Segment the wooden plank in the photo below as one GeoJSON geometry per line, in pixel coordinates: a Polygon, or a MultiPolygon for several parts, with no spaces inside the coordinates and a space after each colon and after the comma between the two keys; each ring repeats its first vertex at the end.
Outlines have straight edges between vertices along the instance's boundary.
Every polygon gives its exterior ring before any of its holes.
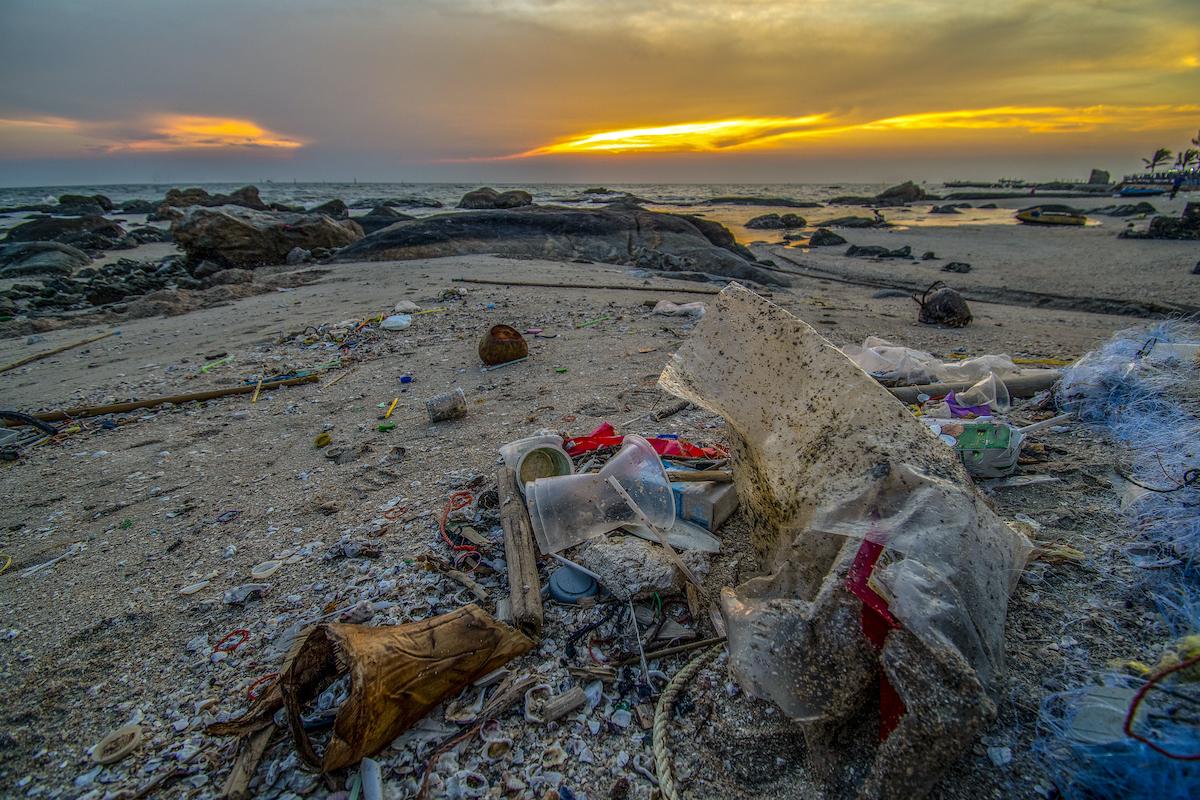
{"type": "Polygon", "coordinates": [[[498,490],[500,498],[501,522],[505,536],[504,540],[510,595],[510,611],[515,627],[536,640],[540,638],[543,624],[543,612],[540,581],[537,564],[537,556],[530,519],[523,499],[518,489],[516,474],[510,467],[502,466],[498,473],[498,490]]]}

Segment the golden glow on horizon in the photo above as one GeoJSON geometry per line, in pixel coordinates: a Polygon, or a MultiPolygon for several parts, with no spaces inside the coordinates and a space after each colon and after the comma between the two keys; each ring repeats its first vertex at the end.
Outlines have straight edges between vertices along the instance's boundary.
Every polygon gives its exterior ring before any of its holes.
{"type": "Polygon", "coordinates": [[[785,148],[798,140],[856,133],[973,130],[1013,130],[1036,134],[1059,134],[1121,127],[1126,130],[1153,130],[1200,124],[1200,105],[1169,105],[1135,106],[1100,105],[1083,107],[1043,106],[1012,106],[907,114],[858,123],[826,112],[800,117],[741,118],[595,132],[571,137],[503,159],[575,154],[666,153],[731,151],[752,149],[785,148]]]}

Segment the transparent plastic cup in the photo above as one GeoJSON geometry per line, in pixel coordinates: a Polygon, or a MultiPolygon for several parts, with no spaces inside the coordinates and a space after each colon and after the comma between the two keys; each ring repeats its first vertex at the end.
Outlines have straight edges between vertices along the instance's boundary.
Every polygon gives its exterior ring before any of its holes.
{"type": "Polygon", "coordinates": [[[669,529],[675,521],[675,507],[668,477],[657,454],[644,438],[630,435],[625,437],[622,448],[599,473],[541,478],[526,485],[526,498],[535,537],[543,553],[554,553],[626,525],[643,523],[642,514],[656,528],[669,529]],[[614,477],[640,511],[634,509],[608,481],[614,477]]]}

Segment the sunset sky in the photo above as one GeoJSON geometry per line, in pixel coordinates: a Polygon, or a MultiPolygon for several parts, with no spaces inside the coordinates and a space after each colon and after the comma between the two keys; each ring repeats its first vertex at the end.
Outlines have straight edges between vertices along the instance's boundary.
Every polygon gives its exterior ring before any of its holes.
{"type": "Polygon", "coordinates": [[[969,2],[954,0],[155,0],[0,0],[0,185],[205,181],[308,180],[515,182],[780,182],[1019,177],[1085,177],[1090,166],[1129,173],[1159,145],[1178,151],[1200,128],[1200,0],[1064,0],[969,2]]]}

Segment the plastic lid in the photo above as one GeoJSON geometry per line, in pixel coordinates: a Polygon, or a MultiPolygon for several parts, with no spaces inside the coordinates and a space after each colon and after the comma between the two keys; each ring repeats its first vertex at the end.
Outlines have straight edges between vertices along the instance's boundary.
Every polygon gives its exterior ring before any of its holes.
{"type": "Polygon", "coordinates": [[[560,602],[573,603],[587,597],[594,596],[598,590],[597,582],[590,576],[571,567],[563,566],[551,574],[549,581],[549,590],[552,596],[560,602]]]}

